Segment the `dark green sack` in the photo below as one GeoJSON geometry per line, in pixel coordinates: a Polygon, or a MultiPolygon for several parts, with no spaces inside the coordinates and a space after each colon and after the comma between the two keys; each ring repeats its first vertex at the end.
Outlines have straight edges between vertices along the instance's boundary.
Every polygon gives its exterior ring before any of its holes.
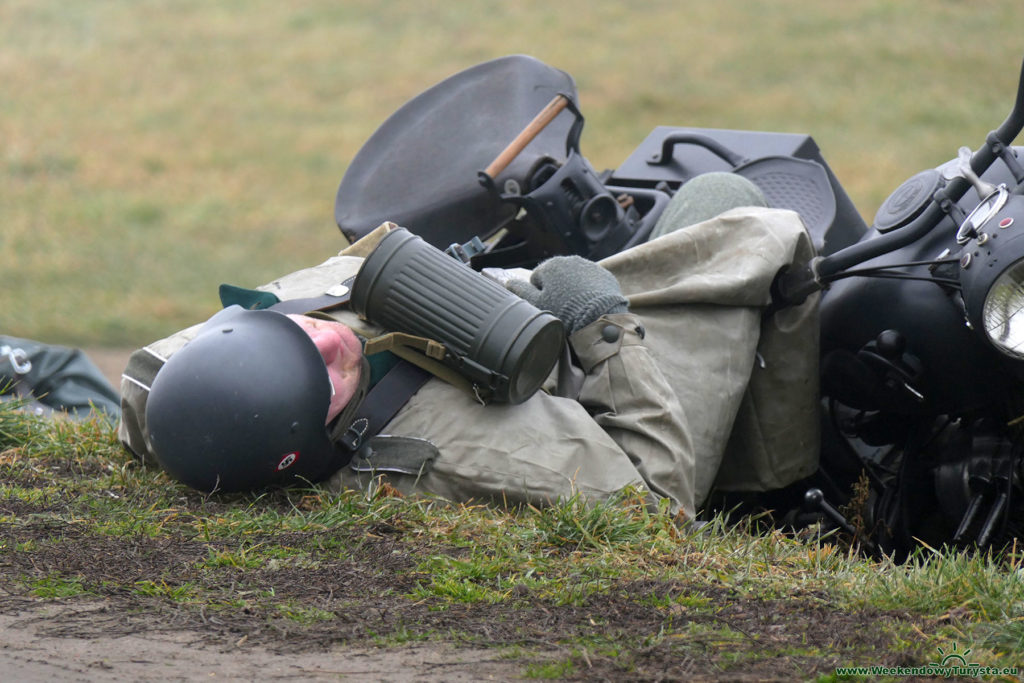
{"type": "Polygon", "coordinates": [[[66,413],[72,417],[85,418],[96,412],[116,421],[120,416],[119,395],[102,373],[81,350],[0,335],[0,401],[16,397],[28,402],[26,408],[40,415],[66,413]]]}

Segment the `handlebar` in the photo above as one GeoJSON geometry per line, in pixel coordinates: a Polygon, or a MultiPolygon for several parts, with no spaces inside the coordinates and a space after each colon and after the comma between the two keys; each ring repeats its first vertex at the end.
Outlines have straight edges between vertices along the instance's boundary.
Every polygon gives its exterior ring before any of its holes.
{"type": "MultiPolygon", "coordinates": [[[[825,257],[818,258],[802,269],[782,272],[778,275],[772,289],[776,307],[798,304],[813,292],[823,289],[832,278],[841,271],[910,244],[926,235],[948,215],[946,208],[959,201],[972,185],[964,177],[956,177],[934,194],[931,202],[918,217],[903,227],[870,240],[852,245],[825,257]]],[[[986,144],[972,154],[970,164],[976,174],[981,176],[1024,129],[1024,60],[1022,60],[1016,98],[1011,112],[1001,125],[986,136],[986,144]]]]}

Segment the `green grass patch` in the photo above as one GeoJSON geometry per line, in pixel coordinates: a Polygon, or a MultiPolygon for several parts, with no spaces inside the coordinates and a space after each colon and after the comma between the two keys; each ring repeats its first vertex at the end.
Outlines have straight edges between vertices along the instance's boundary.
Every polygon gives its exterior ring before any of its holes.
{"type": "Polygon", "coordinates": [[[83,585],[81,580],[77,578],[53,577],[46,577],[34,580],[29,583],[30,593],[37,598],[49,600],[61,599],[77,597],[89,594],[89,590],[83,585]]]}
{"type": "Polygon", "coordinates": [[[419,632],[408,628],[407,626],[401,625],[386,635],[372,634],[372,641],[376,647],[392,647],[404,645],[413,642],[422,642],[432,638],[439,637],[440,634],[419,632]]]}
{"type": "Polygon", "coordinates": [[[335,618],[335,613],[321,609],[302,605],[288,604],[278,604],[277,609],[281,615],[290,620],[302,625],[312,625],[321,622],[329,621],[335,618]]]}
{"type": "Polygon", "coordinates": [[[266,560],[259,551],[259,546],[250,547],[244,545],[236,550],[219,550],[210,549],[208,558],[202,566],[213,568],[222,567],[229,567],[237,569],[254,569],[262,567],[266,560]]]}
{"type": "Polygon", "coordinates": [[[195,602],[200,596],[202,592],[200,587],[190,584],[169,584],[165,581],[142,580],[135,583],[132,590],[138,595],[148,597],[166,599],[176,603],[182,603],[195,602]]]}
{"type": "Polygon", "coordinates": [[[191,628],[245,632],[254,646],[281,628],[298,638],[345,642],[358,632],[384,648],[428,638],[476,647],[494,646],[523,662],[523,675],[541,678],[594,675],[648,677],[663,666],[680,676],[756,670],[766,678],[827,676],[838,666],[883,663],[923,664],[956,641],[983,665],[1014,666],[1024,640],[1024,594],[1017,553],[997,557],[926,549],[904,564],[863,559],[836,545],[763,531],[755,519],[731,525],[718,518],[702,530],[677,525],[669,515],[647,510],[629,493],[608,503],[588,506],[573,498],[550,508],[509,510],[350,492],[335,494],[317,488],[250,495],[202,496],[138,465],[116,445],[111,426],[98,423],[37,423],[0,405],[0,419],[23,435],[1,452],[4,481],[0,504],[0,581],[27,598],[54,600],[102,599],[134,614],[172,614],[191,628]]]}
{"type": "Polygon", "coordinates": [[[561,680],[570,677],[577,673],[577,666],[572,658],[567,660],[528,664],[525,669],[524,677],[530,679],[555,680],[561,680]]]}

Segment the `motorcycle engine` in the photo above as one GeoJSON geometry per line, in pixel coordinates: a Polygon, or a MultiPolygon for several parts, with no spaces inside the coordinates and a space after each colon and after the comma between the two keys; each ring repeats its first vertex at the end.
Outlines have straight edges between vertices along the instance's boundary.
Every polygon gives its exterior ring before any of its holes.
{"type": "Polygon", "coordinates": [[[861,466],[872,473],[870,493],[862,502],[863,526],[882,550],[904,557],[921,542],[933,547],[948,545],[964,548],[1003,548],[1015,538],[1024,538],[1024,441],[991,419],[945,419],[936,424],[908,427],[902,446],[871,447],[855,433],[863,426],[864,435],[870,438],[878,436],[878,424],[893,422],[884,414],[864,414],[855,421],[848,416],[842,420],[844,437],[858,455],[861,466]]]}
{"type": "Polygon", "coordinates": [[[937,452],[937,463],[934,469],[934,486],[937,499],[944,503],[940,507],[947,523],[953,531],[953,542],[958,545],[994,546],[999,548],[1024,532],[1022,514],[1024,503],[1021,499],[1021,455],[1023,444],[1018,440],[1012,440],[988,419],[973,424],[958,425],[951,436],[943,442],[937,452]]]}

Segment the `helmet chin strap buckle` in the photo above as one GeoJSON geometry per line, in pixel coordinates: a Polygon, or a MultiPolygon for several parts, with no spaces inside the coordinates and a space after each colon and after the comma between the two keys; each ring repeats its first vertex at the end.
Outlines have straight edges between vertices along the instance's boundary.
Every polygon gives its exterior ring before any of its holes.
{"type": "Polygon", "coordinates": [[[369,426],[369,422],[367,418],[359,418],[350,424],[344,434],[340,437],[339,442],[343,447],[352,452],[356,451],[360,446],[369,426]]]}
{"type": "MultiPolygon", "coordinates": [[[[351,402],[333,424],[330,436],[340,460],[340,465],[347,465],[365,443],[382,429],[432,375],[428,372],[406,361],[400,361],[356,401],[351,402]]],[[[364,376],[369,378],[368,362],[364,367],[364,376]]]]}

